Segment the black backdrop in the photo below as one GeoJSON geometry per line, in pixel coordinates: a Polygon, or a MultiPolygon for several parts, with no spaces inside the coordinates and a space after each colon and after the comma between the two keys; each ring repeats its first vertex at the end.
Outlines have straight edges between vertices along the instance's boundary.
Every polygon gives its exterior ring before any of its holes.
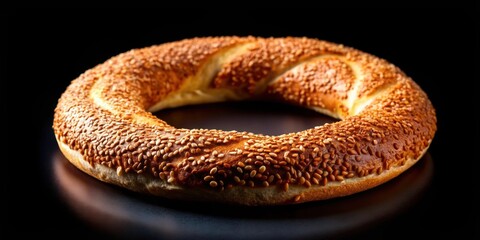
{"type": "Polygon", "coordinates": [[[8,223],[5,228],[9,231],[18,226],[25,230],[14,232],[20,237],[31,232],[35,237],[64,236],[63,232],[74,232],[77,237],[96,237],[104,235],[88,227],[55,197],[41,170],[41,162],[49,153],[44,144],[45,136],[51,136],[51,122],[56,101],[71,80],[87,69],[123,51],[190,37],[220,35],[291,36],[307,36],[345,44],[389,60],[410,75],[429,95],[437,111],[439,129],[430,150],[434,163],[434,179],[422,201],[397,217],[359,236],[374,238],[401,238],[421,236],[473,237],[479,237],[478,187],[478,156],[479,118],[474,113],[480,109],[473,104],[478,102],[478,25],[473,11],[466,9],[371,9],[355,10],[333,9],[282,9],[246,10],[235,13],[220,13],[215,10],[198,10],[196,14],[188,14],[185,9],[159,9],[78,10],[28,9],[13,9],[4,14],[6,26],[2,32],[7,44],[3,45],[1,91],[4,128],[2,151],[9,153],[2,158],[2,196],[6,196],[1,215],[8,223]]]}

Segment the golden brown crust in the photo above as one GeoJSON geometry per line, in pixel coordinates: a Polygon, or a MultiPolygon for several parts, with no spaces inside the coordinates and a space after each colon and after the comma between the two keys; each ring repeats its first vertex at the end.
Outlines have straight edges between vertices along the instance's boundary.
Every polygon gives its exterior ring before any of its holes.
{"type": "Polygon", "coordinates": [[[214,37],[189,39],[130,51],[119,55],[87,71],[72,82],[60,99],[55,110],[53,128],[61,149],[69,160],[79,168],[97,178],[133,190],[173,198],[214,201],[250,205],[274,205],[327,199],[351,194],[368,189],[391,179],[410,167],[423,155],[433,138],[436,130],[435,112],[427,96],[415,83],[392,64],[368,54],[347,47],[314,39],[294,38],[214,37]],[[273,136],[260,135],[244,132],[198,129],[176,129],[145,110],[157,106],[169,106],[160,103],[176,99],[175,105],[212,101],[210,96],[226,92],[225,96],[240,98],[262,94],[308,107],[342,119],[337,122],[295,133],[273,136]],[[198,98],[194,101],[181,100],[186,96],[198,98]]]}

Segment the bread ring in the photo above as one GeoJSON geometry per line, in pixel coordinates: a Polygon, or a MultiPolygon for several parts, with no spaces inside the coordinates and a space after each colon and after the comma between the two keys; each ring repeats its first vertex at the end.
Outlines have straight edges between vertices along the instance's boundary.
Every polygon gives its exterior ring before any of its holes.
{"type": "Polygon", "coordinates": [[[394,65],[374,56],[346,46],[309,38],[206,37],[189,39],[133,50],[115,56],[82,74],[70,84],[59,100],[54,115],[53,128],[60,149],[70,162],[83,171],[100,180],[132,190],[169,198],[248,205],[279,205],[327,199],[353,194],[379,185],[397,176],[418,161],[427,150],[436,132],[436,113],[428,97],[415,82],[394,65]],[[265,96],[310,108],[341,120],[295,133],[272,136],[243,132],[208,129],[178,129],[155,117],[151,112],[181,105],[244,99],[253,96],[265,96]]]}

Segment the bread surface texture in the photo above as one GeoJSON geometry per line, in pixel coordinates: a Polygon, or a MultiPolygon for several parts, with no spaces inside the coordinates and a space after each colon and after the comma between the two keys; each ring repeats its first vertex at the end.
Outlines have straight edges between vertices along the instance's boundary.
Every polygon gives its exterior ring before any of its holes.
{"type": "Polygon", "coordinates": [[[128,51],[115,56],[88,70],[72,81],[60,98],[54,113],[53,128],[60,150],[73,165],[97,179],[135,191],[167,198],[246,205],[281,205],[328,199],[349,195],[375,187],[399,175],[417,162],[427,150],[436,132],[436,113],[426,93],[409,77],[397,67],[383,59],[343,45],[316,39],[301,37],[269,38],[228,36],[186,39],[128,51]],[[339,119],[339,121],[298,132],[273,136],[236,131],[176,128],[154,116],[152,112],[184,105],[247,99],[254,97],[264,97],[305,107],[339,119]]]}

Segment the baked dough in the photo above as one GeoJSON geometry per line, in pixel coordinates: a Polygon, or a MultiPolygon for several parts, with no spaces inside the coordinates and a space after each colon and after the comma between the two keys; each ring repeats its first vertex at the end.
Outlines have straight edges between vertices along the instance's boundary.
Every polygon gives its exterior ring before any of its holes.
{"type": "Polygon", "coordinates": [[[279,38],[237,37],[231,36],[187,39],[129,51],[115,56],[85,72],[73,81],[59,99],[54,115],[53,128],[60,149],[69,161],[83,171],[100,180],[132,190],[168,198],[247,205],[279,205],[327,199],[353,194],[379,185],[397,176],[417,162],[427,150],[436,132],[436,113],[427,96],[415,82],[393,64],[367,53],[342,45],[316,39],[291,37],[279,38]],[[155,117],[152,112],[182,105],[245,99],[262,96],[303,106],[339,119],[339,121],[298,132],[273,136],[234,131],[225,131],[213,129],[178,129],[155,117]]]}

